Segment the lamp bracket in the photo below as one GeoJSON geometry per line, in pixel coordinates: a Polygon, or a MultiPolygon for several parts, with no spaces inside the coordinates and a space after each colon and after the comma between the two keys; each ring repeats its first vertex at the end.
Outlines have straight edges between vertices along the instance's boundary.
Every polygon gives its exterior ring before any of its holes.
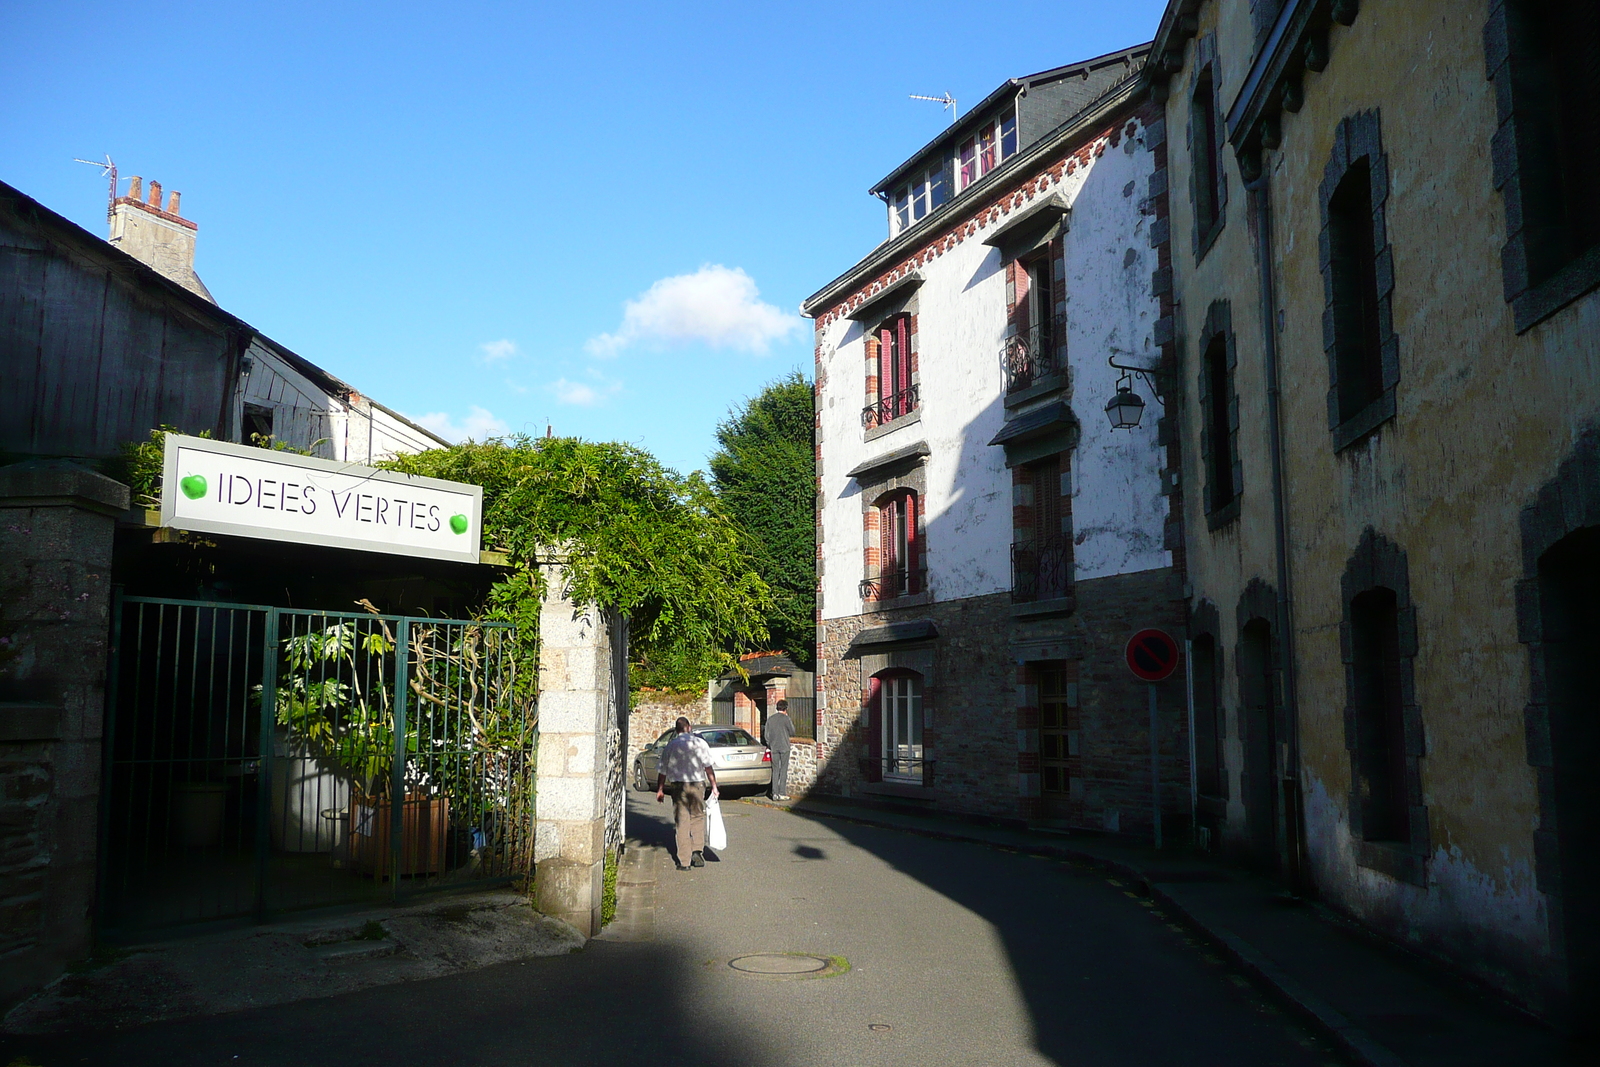
{"type": "Polygon", "coordinates": [[[1123,371],[1125,379],[1128,375],[1137,375],[1147,386],[1164,408],[1166,407],[1165,391],[1163,387],[1162,380],[1165,376],[1162,369],[1158,367],[1143,367],[1119,363],[1112,357],[1108,357],[1108,364],[1113,368],[1123,371]]]}

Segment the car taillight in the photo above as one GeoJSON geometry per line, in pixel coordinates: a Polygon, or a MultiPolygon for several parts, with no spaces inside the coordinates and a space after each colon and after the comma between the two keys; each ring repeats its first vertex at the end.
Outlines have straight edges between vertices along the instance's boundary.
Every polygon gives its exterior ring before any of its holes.
{"type": "Polygon", "coordinates": [[[765,750],[763,753],[763,762],[770,763],[771,759],[771,754],[770,750],[765,750]]]}

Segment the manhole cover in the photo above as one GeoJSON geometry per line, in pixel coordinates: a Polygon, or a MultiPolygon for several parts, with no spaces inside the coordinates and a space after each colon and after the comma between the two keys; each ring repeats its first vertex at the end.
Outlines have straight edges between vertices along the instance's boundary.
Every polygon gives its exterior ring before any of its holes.
{"type": "Polygon", "coordinates": [[[741,972],[764,975],[799,975],[816,973],[828,969],[832,964],[831,960],[811,955],[797,954],[766,953],[741,956],[730,961],[730,967],[741,972]]]}

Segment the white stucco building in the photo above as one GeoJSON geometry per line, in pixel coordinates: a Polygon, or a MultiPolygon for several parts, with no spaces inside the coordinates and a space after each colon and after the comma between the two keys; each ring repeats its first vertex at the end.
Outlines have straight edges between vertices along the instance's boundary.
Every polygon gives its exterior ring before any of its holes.
{"type": "MultiPolygon", "coordinates": [[[[1110,362],[1158,370],[1164,361],[1163,243],[1152,239],[1166,207],[1155,177],[1164,126],[1136,76],[1147,50],[1141,47],[1009,81],[873,188],[888,210],[889,240],[806,301],[802,310],[816,321],[819,557],[818,791],[884,793],[926,806],[1125,830],[1152,824],[1151,745],[1144,691],[1119,662],[1129,635],[1147,626],[1181,634],[1181,580],[1175,580],[1169,529],[1178,516],[1154,377],[1127,379],[1110,362]],[[1121,383],[1143,395],[1145,414],[1136,429],[1113,429],[1104,409],[1121,383]]],[[[1159,742],[1173,813],[1187,812],[1186,718],[1181,677],[1161,691],[1159,742]]]]}

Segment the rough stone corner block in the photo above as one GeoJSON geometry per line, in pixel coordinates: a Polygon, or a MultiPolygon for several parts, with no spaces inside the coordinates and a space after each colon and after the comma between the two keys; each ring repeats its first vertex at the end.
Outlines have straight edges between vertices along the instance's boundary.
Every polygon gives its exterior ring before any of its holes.
{"type": "Polygon", "coordinates": [[[129,507],[128,487],[81,466],[59,461],[30,461],[0,468],[0,632],[11,638],[13,654],[0,671],[0,762],[5,768],[4,794],[27,803],[11,804],[0,823],[0,899],[0,946],[4,946],[4,963],[0,965],[0,1011],[59,976],[70,961],[89,955],[96,855],[96,819],[111,595],[110,564],[116,517],[129,507]]]}
{"type": "Polygon", "coordinates": [[[626,679],[617,677],[618,645],[625,639],[618,620],[594,607],[577,607],[563,596],[564,576],[558,563],[542,565],[547,586],[540,614],[540,729],[537,766],[536,907],[546,914],[569,923],[586,937],[599,933],[607,820],[611,797],[607,796],[610,735],[620,701],[626,706],[626,679]]]}

